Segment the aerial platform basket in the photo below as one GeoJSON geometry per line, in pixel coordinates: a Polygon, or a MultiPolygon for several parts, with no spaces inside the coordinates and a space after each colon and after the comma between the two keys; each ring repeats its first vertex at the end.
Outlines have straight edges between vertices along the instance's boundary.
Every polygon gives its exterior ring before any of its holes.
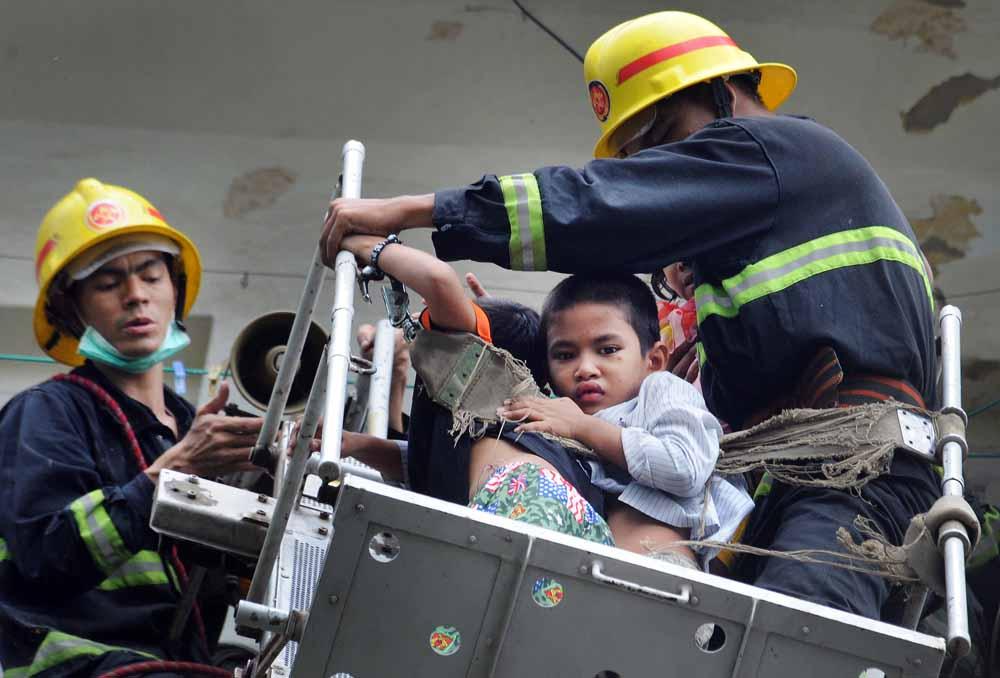
{"type": "MultiPolygon", "coordinates": [[[[392,327],[381,322],[373,364],[362,368],[350,354],[357,266],[353,256],[343,251],[336,257],[330,340],[321,357],[297,435],[283,417],[325,271],[317,248],[283,354],[253,459],[263,466],[276,467],[274,498],[165,470],[160,476],[150,522],[154,531],[257,560],[252,583],[236,611],[237,629],[259,641],[256,657],[235,675],[244,678],[519,677],[630,678],[641,676],[875,678],[886,676],[937,676],[947,653],[960,658],[969,649],[964,570],[971,539],[961,521],[944,522],[937,538],[947,577],[948,640],[920,633],[445,502],[382,484],[378,472],[340,458],[349,370],[385,377],[391,371],[392,327]],[[321,451],[309,452],[321,413],[325,421],[321,451]],[[337,499],[332,507],[308,496],[337,499]]],[[[959,361],[960,312],[952,306],[941,310],[944,406],[962,415],[959,361]]],[[[942,493],[961,498],[965,428],[941,438],[942,493]]],[[[354,140],[345,144],[341,196],[360,197],[364,147],[354,140]]],[[[388,378],[371,379],[368,431],[384,438],[389,394],[388,378]]],[[[195,596],[187,594],[177,622],[182,624],[195,596]]],[[[909,619],[918,620],[923,597],[916,594],[909,619]]],[[[409,317],[389,308],[391,318],[409,317]]]]}
{"type": "Polygon", "coordinates": [[[856,678],[860,676],[937,676],[945,652],[944,640],[561,534],[465,508],[349,475],[336,502],[332,545],[316,584],[308,620],[293,662],[296,676],[522,677],[527,676],[605,678],[643,676],[737,677],[807,675],[819,678],[856,678]]]}

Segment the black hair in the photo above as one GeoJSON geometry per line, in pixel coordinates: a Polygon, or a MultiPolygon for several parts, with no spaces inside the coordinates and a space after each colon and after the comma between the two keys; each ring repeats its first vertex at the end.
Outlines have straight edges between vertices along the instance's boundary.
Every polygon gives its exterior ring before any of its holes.
{"type": "MultiPolygon", "coordinates": [[[[718,118],[732,117],[732,97],[723,84],[723,78],[715,78],[709,81],[698,83],[688,87],[670,96],[667,100],[685,98],[701,106],[714,110],[718,118]]],[[[743,94],[758,104],[764,104],[758,90],[762,72],[755,70],[727,76],[726,81],[743,94]]]]}
{"type": "Polygon", "coordinates": [[[547,343],[546,336],[554,314],[584,303],[595,303],[608,305],[622,309],[628,322],[638,337],[641,350],[645,355],[659,339],[659,325],[656,303],[650,288],[636,276],[628,274],[603,274],[599,275],[574,275],[563,280],[550,292],[543,306],[541,322],[543,342],[547,343]]]}
{"type": "Polygon", "coordinates": [[[547,368],[544,345],[541,339],[541,318],[536,310],[514,301],[491,296],[476,298],[476,303],[480,306],[489,320],[492,340],[494,345],[511,353],[514,357],[524,361],[538,384],[543,387],[547,381],[547,368]]]}

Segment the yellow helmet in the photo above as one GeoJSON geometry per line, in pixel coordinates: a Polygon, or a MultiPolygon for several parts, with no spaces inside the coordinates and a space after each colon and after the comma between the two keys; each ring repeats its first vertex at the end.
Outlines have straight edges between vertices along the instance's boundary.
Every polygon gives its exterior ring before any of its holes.
{"type": "Polygon", "coordinates": [[[183,304],[178,299],[178,309],[182,318],[186,317],[196,298],[200,284],[201,268],[200,256],[193,242],[182,233],[171,227],[156,208],[140,195],[122,187],[105,184],[94,178],[87,178],[78,182],[73,191],[64,197],[49,211],[40,225],[35,248],[35,270],[39,291],[35,307],[33,322],[35,337],[40,347],[55,360],[73,366],[82,364],[83,358],[77,353],[78,339],[55,325],[49,309],[50,294],[61,273],[74,266],[92,271],[94,255],[108,250],[112,239],[130,236],[133,241],[142,242],[141,236],[146,236],[154,242],[166,239],[176,247],[176,260],[179,264],[178,277],[178,294],[183,294],[183,304]]]}
{"type": "Polygon", "coordinates": [[[675,11],[664,11],[643,16],[620,24],[599,37],[588,50],[584,61],[584,74],[594,112],[601,124],[601,135],[594,149],[595,158],[611,157],[618,151],[609,146],[610,137],[628,119],[657,101],[687,87],[719,77],[756,70],[761,72],[759,91],[764,104],[770,110],[777,108],[793,91],[797,78],[795,71],[787,65],[776,63],[759,64],[749,53],[742,51],[730,37],[716,25],[696,15],[675,11]]]}

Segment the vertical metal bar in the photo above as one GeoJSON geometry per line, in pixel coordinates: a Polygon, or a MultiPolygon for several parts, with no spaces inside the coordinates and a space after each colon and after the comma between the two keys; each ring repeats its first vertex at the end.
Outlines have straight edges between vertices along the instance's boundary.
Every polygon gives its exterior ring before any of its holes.
{"type": "Polygon", "coordinates": [[[531,558],[535,538],[529,535],[527,543],[515,583],[510,588],[511,596],[496,643],[496,647],[487,678],[495,676],[499,663],[505,640],[510,628],[522,585],[525,578],[525,574],[531,558]]]}
{"type": "Polygon", "coordinates": [[[915,591],[911,592],[910,596],[907,600],[904,608],[900,626],[912,630],[916,630],[922,615],[929,593],[927,587],[923,586],[918,586],[915,591]]]}
{"type": "MultiPolygon", "coordinates": [[[[326,269],[322,261],[320,247],[317,245],[307,276],[305,285],[299,301],[276,381],[270,396],[262,427],[257,440],[251,452],[250,459],[261,466],[266,466],[273,451],[271,447],[286,406],[292,383],[299,367],[301,356],[317,301],[322,287],[326,269]]],[[[331,200],[337,197],[340,190],[340,184],[331,194],[331,200]]]]}
{"type": "Polygon", "coordinates": [[[385,439],[388,434],[389,410],[395,338],[395,330],[388,319],[382,319],[377,322],[372,360],[375,372],[371,377],[369,389],[368,410],[366,425],[366,433],[385,439]]]}
{"type": "Polygon", "coordinates": [[[759,600],[754,598],[752,602],[752,606],[745,624],[739,649],[734,663],[734,667],[731,676],[737,678],[742,674],[742,665],[745,654],[752,632],[754,632],[754,625],[759,600]]]}
{"type": "MultiPolygon", "coordinates": [[[[960,535],[947,537],[941,545],[944,559],[947,599],[948,634],[947,641],[949,652],[955,657],[961,657],[968,653],[971,643],[969,632],[965,572],[965,543],[960,535]]],[[[939,316],[941,332],[943,379],[943,407],[948,408],[962,408],[960,346],[962,316],[958,308],[950,305],[941,309],[939,316]]],[[[942,451],[943,463],[942,493],[947,496],[964,496],[963,458],[962,446],[955,442],[948,442],[942,451]]],[[[965,533],[964,527],[959,527],[960,532],[965,533]]]]}
{"type": "MultiPolygon", "coordinates": [[[[328,395],[324,417],[324,428],[318,473],[324,479],[333,478],[338,471],[336,462],[340,460],[348,370],[350,366],[350,344],[353,327],[355,282],[357,275],[357,266],[353,255],[346,251],[339,251],[335,261],[335,298],[332,316],[332,330],[328,353],[326,376],[328,395]]],[[[365,149],[359,141],[348,141],[343,148],[342,196],[346,198],[358,198],[361,194],[361,183],[365,149]]]]}
{"type": "Polygon", "coordinates": [[[315,435],[321,413],[326,399],[327,383],[326,379],[322,378],[328,361],[327,350],[324,350],[308,399],[291,459],[287,464],[271,519],[249,589],[247,600],[253,603],[264,603],[269,589],[269,583],[291,513],[295,507],[299,489],[310,454],[311,442],[315,435]]]}

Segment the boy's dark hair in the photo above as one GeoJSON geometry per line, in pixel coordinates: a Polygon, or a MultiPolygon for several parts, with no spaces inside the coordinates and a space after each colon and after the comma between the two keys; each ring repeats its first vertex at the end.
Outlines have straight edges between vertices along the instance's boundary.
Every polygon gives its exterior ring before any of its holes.
{"type": "Polygon", "coordinates": [[[514,357],[524,361],[538,384],[543,387],[547,381],[547,366],[544,345],[541,339],[541,323],[539,314],[534,309],[508,299],[487,296],[476,299],[476,303],[480,306],[489,320],[492,340],[494,345],[511,353],[514,357]]]}
{"type": "Polygon", "coordinates": [[[541,323],[542,343],[546,346],[548,329],[554,314],[584,303],[594,303],[608,305],[622,309],[628,322],[638,337],[641,349],[645,355],[660,338],[657,306],[652,293],[648,286],[638,278],[629,274],[604,274],[600,275],[573,275],[560,282],[549,294],[543,306],[541,323]]]}

